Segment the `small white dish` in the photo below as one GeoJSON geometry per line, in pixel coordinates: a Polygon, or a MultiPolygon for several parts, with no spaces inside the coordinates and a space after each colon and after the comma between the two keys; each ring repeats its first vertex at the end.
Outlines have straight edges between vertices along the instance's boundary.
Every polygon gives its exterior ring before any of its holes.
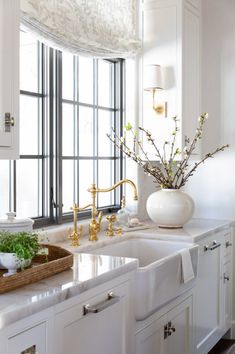
{"type": "Polygon", "coordinates": [[[131,218],[129,221],[129,227],[136,227],[144,225],[138,220],[140,219],[137,218],[131,218]]]}

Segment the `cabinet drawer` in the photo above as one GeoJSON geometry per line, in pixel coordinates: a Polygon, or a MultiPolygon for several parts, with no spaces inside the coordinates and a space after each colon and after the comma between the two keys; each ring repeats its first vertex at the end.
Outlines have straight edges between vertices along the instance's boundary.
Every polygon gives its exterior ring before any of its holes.
{"type": "Polygon", "coordinates": [[[46,354],[46,322],[43,322],[14,336],[9,338],[8,337],[7,350],[7,354],[46,354]]]}
{"type": "Polygon", "coordinates": [[[83,301],[57,314],[55,320],[55,333],[57,339],[55,353],[58,354],[105,354],[129,354],[128,343],[128,311],[129,307],[128,292],[128,284],[124,284],[107,290],[83,301]]]}

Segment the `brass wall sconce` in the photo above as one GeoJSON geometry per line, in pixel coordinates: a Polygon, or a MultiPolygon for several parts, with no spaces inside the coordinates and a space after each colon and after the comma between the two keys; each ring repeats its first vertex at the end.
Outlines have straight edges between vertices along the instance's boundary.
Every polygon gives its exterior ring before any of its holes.
{"type": "Polygon", "coordinates": [[[156,94],[158,90],[163,90],[163,77],[162,70],[160,66],[161,65],[154,64],[150,64],[152,65],[147,65],[144,70],[144,90],[146,91],[150,91],[152,94],[152,107],[156,114],[166,117],[167,117],[167,102],[157,102],[156,94]]]}

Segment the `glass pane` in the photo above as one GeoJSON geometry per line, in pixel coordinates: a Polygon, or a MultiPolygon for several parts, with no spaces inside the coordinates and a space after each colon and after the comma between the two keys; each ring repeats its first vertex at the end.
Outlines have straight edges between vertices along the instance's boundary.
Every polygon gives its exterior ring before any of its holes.
{"type": "Polygon", "coordinates": [[[17,215],[21,217],[35,217],[42,216],[42,205],[41,201],[42,195],[41,185],[42,187],[41,172],[41,160],[21,159],[16,162],[16,185],[17,205],[16,207],[17,215]]]}
{"type": "Polygon", "coordinates": [[[73,100],[74,96],[74,59],[73,55],[69,53],[63,52],[62,57],[62,98],[65,99],[73,100]]]}
{"type": "Polygon", "coordinates": [[[98,63],[98,105],[100,106],[109,107],[113,107],[113,77],[113,66],[114,64],[107,61],[99,60],[98,63]]]}
{"type": "MultiPolygon", "coordinates": [[[[101,188],[107,188],[111,187],[114,183],[113,172],[113,166],[114,162],[109,160],[110,161],[104,160],[100,160],[98,163],[98,186],[101,188]]],[[[106,206],[111,205],[114,203],[114,191],[111,192],[99,193],[98,198],[98,207],[106,206]]]]}
{"type": "Polygon", "coordinates": [[[9,161],[6,161],[2,160],[0,164],[0,194],[1,198],[0,207],[0,217],[3,218],[1,217],[5,218],[6,216],[6,212],[10,211],[9,210],[9,179],[10,165],[9,161]]]}
{"type": "Polygon", "coordinates": [[[63,213],[70,212],[71,212],[71,208],[74,202],[74,170],[75,170],[74,166],[75,162],[70,160],[63,160],[62,171],[62,197],[63,209],[63,213]]]}
{"type": "Polygon", "coordinates": [[[62,152],[63,156],[73,156],[74,154],[74,105],[65,103],[63,103],[63,110],[62,115],[63,113],[62,120],[62,140],[63,138],[62,145],[62,152]]]}
{"type": "Polygon", "coordinates": [[[113,121],[112,116],[113,118],[113,113],[108,111],[103,110],[99,110],[98,115],[98,155],[101,156],[112,156],[113,154],[114,149],[113,145],[107,136],[107,133],[112,135],[111,133],[111,129],[113,125],[113,121]]]}
{"type": "Polygon", "coordinates": [[[39,117],[41,117],[41,98],[26,96],[21,94],[20,99],[20,155],[24,155],[28,154],[33,155],[41,154],[41,139],[39,135],[41,131],[41,121],[39,121],[39,117]]]}
{"type": "Polygon", "coordinates": [[[94,128],[93,127],[93,108],[83,107],[79,107],[79,155],[82,156],[93,156],[93,149],[94,145],[93,140],[94,140],[93,135],[94,128]]]}
{"type": "Polygon", "coordinates": [[[28,33],[21,31],[20,34],[20,89],[33,92],[39,92],[39,62],[38,64],[39,56],[39,52],[38,41],[32,36],[28,33]]]}
{"type": "Polygon", "coordinates": [[[79,57],[79,102],[93,104],[93,76],[94,78],[93,69],[93,59],[84,57],[79,57]]]}
{"type": "Polygon", "coordinates": [[[89,188],[93,182],[93,161],[81,160],[79,162],[79,205],[81,206],[85,206],[85,205],[90,203],[91,202],[91,198],[90,193],[86,191],[89,188]]]}

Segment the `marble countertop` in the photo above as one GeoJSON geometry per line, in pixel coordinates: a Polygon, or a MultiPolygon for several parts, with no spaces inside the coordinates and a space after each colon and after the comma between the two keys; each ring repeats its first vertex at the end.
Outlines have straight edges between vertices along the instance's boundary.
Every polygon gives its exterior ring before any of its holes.
{"type": "Polygon", "coordinates": [[[95,249],[103,247],[109,244],[120,242],[122,240],[131,238],[135,237],[144,238],[152,238],[160,240],[177,241],[193,243],[196,243],[213,233],[228,229],[230,225],[232,225],[234,221],[225,220],[203,219],[192,219],[188,224],[184,225],[184,227],[180,229],[168,229],[160,228],[150,222],[146,222],[141,228],[131,228],[121,236],[107,237],[104,232],[99,234],[99,240],[95,242],[89,242],[87,236],[84,236],[80,241],[80,246],[76,248],[70,247],[70,242],[66,239],[57,243],[56,244],[73,252],[91,252],[95,249]]]}
{"type": "Polygon", "coordinates": [[[222,231],[228,229],[234,222],[230,220],[201,219],[193,219],[182,228],[180,229],[166,229],[157,227],[152,225],[151,229],[143,231],[145,237],[149,237],[153,235],[158,239],[170,240],[196,243],[208,236],[216,232],[222,231]]]}
{"type": "Polygon", "coordinates": [[[114,278],[136,269],[138,265],[138,260],[128,258],[93,255],[92,254],[74,254],[74,267],[63,272],[30,285],[25,286],[13,291],[0,295],[0,329],[1,329],[19,320],[57,304],[72,297],[80,294],[90,289],[114,278]]]}
{"type": "MultiPolygon", "coordinates": [[[[89,242],[86,235],[80,241],[81,245],[77,248],[72,248],[67,238],[66,232],[64,235],[64,240],[57,243],[56,244],[70,250],[74,253],[74,264],[73,268],[52,277],[44,279],[36,283],[26,286],[5,294],[0,295],[0,329],[16,321],[38,312],[72,297],[123,274],[138,268],[138,260],[129,258],[119,257],[102,256],[89,254],[89,251],[102,247],[108,244],[119,242],[122,240],[135,237],[140,237],[179,241],[195,243],[214,232],[227,229],[234,222],[223,220],[213,220],[193,219],[181,229],[170,230],[168,229],[161,229],[151,223],[147,223],[140,228],[136,229],[130,229],[130,232],[126,232],[121,236],[117,236],[110,238],[106,236],[104,232],[100,233],[98,242],[89,242]]],[[[46,238],[55,243],[56,236],[54,233],[52,241],[47,233],[46,238]]]]}

